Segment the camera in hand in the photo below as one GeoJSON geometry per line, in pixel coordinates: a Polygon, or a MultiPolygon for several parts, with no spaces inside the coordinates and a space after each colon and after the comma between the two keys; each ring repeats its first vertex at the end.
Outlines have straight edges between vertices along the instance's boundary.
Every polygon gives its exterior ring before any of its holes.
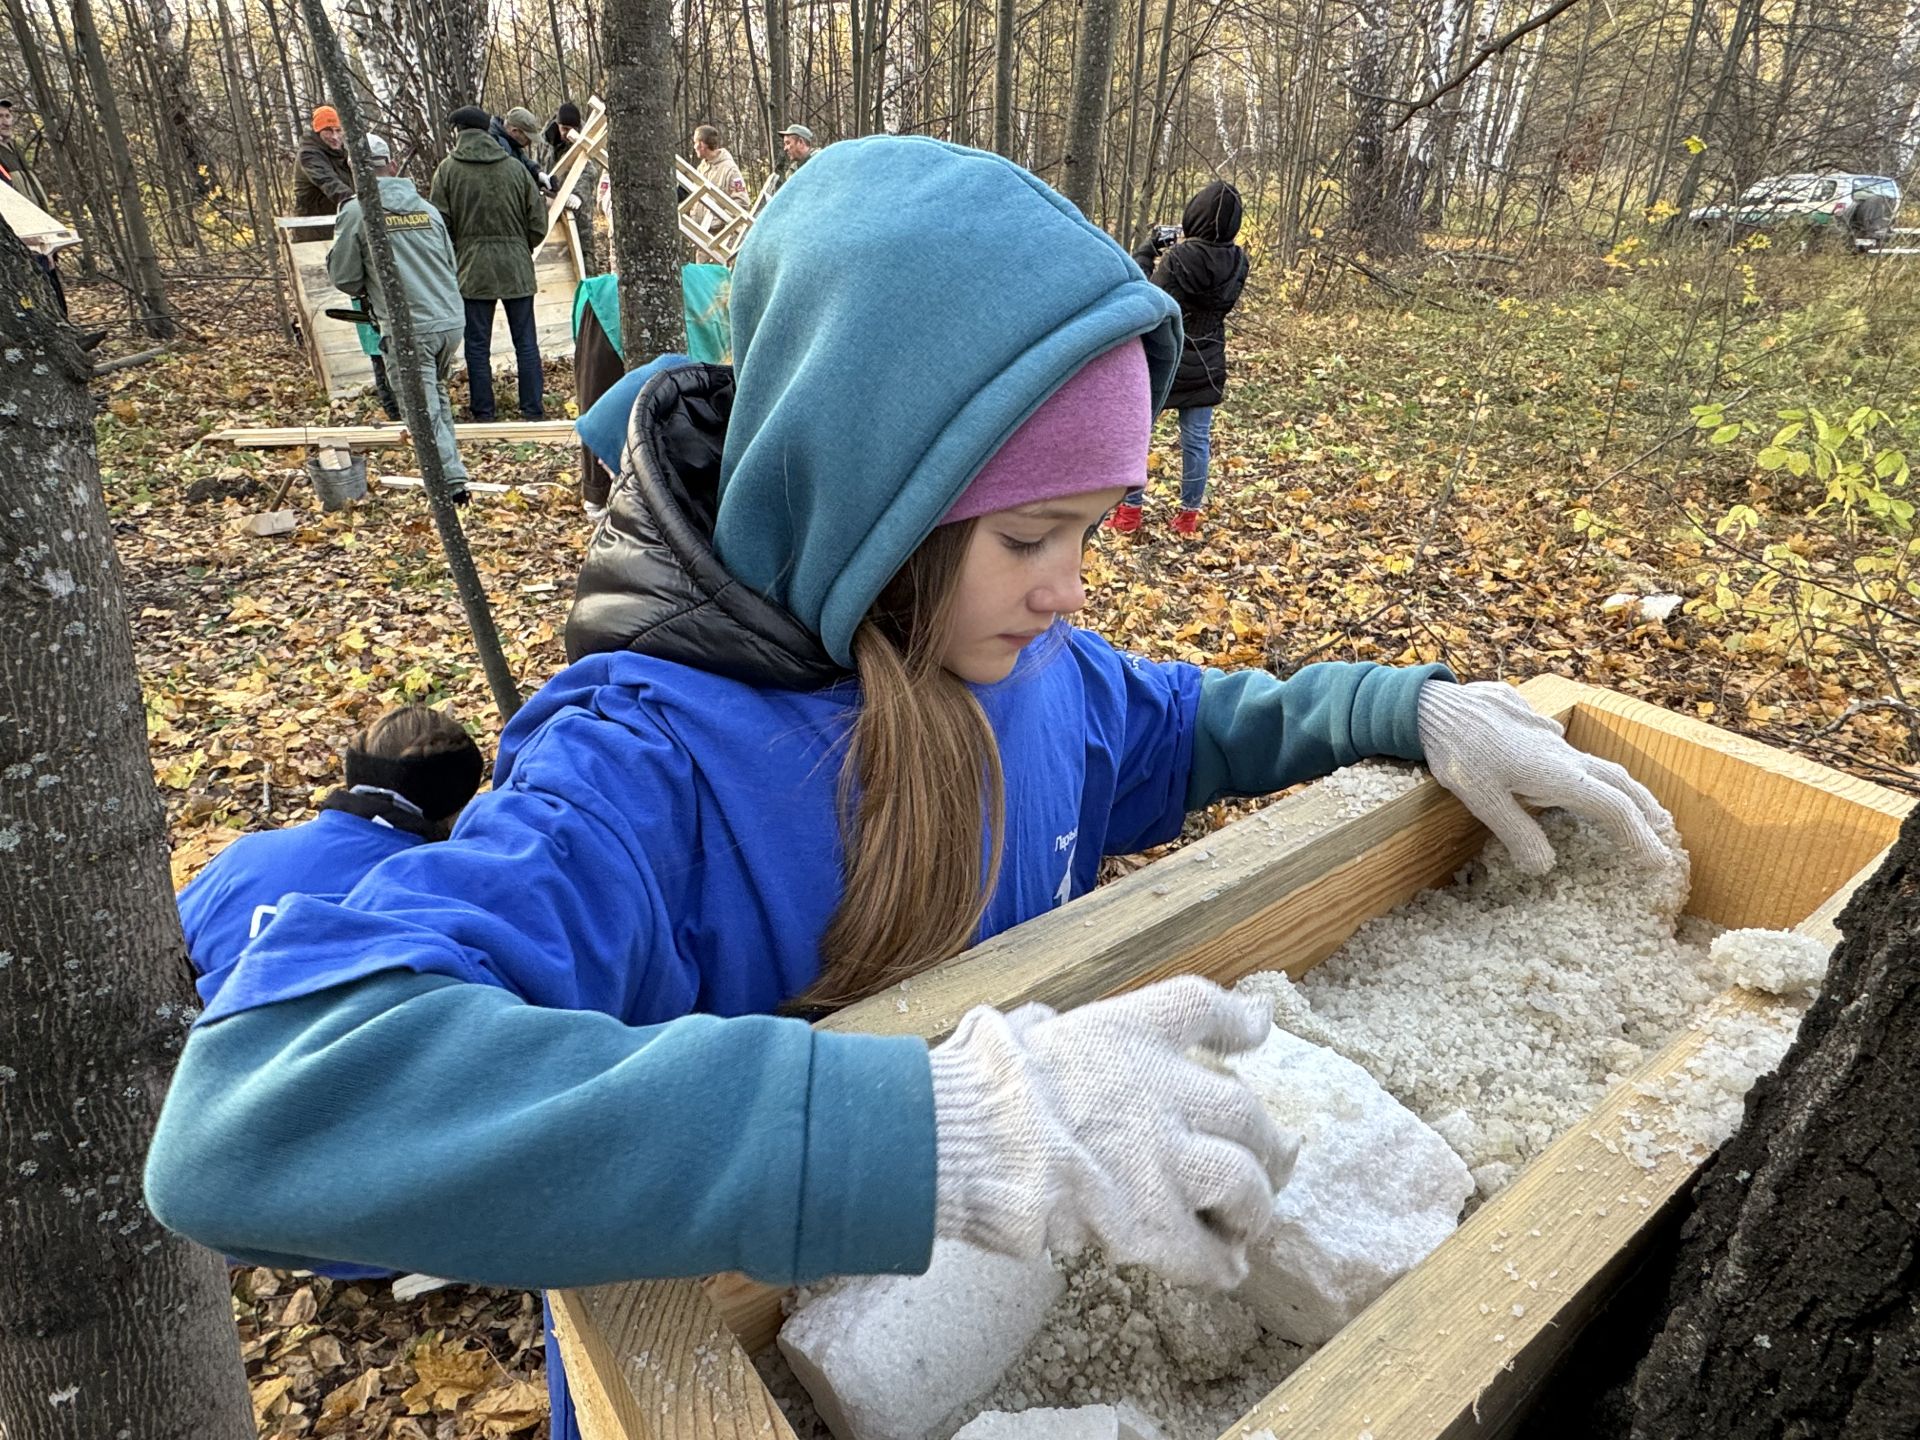
{"type": "Polygon", "coordinates": [[[1151,244],[1155,254],[1159,254],[1174,245],[1181,237],[1180,228],[1176,225],[1155,225],[1151,233],[1151,244]]]}

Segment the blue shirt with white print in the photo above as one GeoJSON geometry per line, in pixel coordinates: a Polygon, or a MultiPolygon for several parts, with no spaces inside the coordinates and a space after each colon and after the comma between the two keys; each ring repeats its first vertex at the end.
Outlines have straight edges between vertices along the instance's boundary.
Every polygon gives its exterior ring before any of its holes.
{"type": "Polygon", "coordinates": [[[309,822],[277,830],[243,835],[224,847],[178,895],[177,904],[202,1003],[215,996],[244,947],[266,929],[284,898],[297,893],[341,897],[381,860],[422,843],[424,838],[373,819],[330,809],[309,822]]]}

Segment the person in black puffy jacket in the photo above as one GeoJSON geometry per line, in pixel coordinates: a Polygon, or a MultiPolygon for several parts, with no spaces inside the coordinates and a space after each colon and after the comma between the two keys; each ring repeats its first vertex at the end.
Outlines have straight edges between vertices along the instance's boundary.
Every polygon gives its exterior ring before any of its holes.
{"type": "MultiPolygon", "coordinates": [[[[1227,374],[1225,318],[1239,300],[1249,270],[1246,252],[1235,241],[1243,219],[1242,200],[1232,185],[1218,179],[1205,186],[1185,207],[1179,239],[1169,241],[1162,230],[1133,256],[1155,282],[1180,304],[1186,334],[1177,375],[1164,407],[1178,411],[1182,464],[1180,508],[1172,524],[1176,533],[1196,534],[1208,481],[1213,410],[1223,399],[1227,374]]],[[[1122,534],[1137,531],[1142,524],[1145,488],[1130,492],[1105,523],[1122,534]]]]}

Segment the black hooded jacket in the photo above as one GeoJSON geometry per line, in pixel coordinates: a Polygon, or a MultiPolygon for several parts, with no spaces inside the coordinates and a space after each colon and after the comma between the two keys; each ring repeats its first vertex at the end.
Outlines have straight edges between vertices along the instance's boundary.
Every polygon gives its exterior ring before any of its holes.
{"type": "Polygon", "coordinates": [[[808,691],[837,683],[847,675],[796,617],[728,574],[712,548],[722,451],[734,396],[733,371],[725,366],[691,365],[664,371],[642,389],[630,420],[621,480],[612,488],[607,519],[596,531],[583,563],[564,635],[569,662],[596,653],[628,649],[759,686],[808,691]]]}
{"type": "Polygon", "coordinates": [[[1242,222],[1243,204],[1236,190],[1226,181],[1208,183],[1188,204],[1182,218],[1183,239],[1155,257],[1150,246],[1135,252],[1134,259],[1180,304],[1185,330],[1185,341],[1175,382],[1166,401],[1166,409],[1184,409],[1219,405],[1224,395],[1226,378],[1225,319],[1240,297],[1249,270],[1246,252],[1234,242],[1242,222]]]}

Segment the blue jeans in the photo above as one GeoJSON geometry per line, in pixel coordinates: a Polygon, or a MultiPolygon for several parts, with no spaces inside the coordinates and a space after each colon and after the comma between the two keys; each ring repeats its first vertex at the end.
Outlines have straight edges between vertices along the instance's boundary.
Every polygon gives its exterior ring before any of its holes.
{"type": "MultiPolygon", "coordinates": [[[[1183,509],[1199,509],[1204,502],[1207,486],[1210,461],[1210,434],[1214,411],[1212,407],[1197,407],[1178,410],[1178,425],[1182,460],[1181,505],[1183,509]]],[[[1144,487],[1130,492],[1125,496],[1124,503],[1137,506],[1144,503],[1146,492],[1144,487]]]]}
{"type": "Polygon", "coordinates": [[[490,421],[496,417],[490,358],[495,304],[505,309],[516,358],[516,375],[520,413],[525,420],[544,419],[544,382],[535,323],[533,296],[510,299],[465,300],[464,354],[468,372],[471,410],[475,420],[490,421]]]}

